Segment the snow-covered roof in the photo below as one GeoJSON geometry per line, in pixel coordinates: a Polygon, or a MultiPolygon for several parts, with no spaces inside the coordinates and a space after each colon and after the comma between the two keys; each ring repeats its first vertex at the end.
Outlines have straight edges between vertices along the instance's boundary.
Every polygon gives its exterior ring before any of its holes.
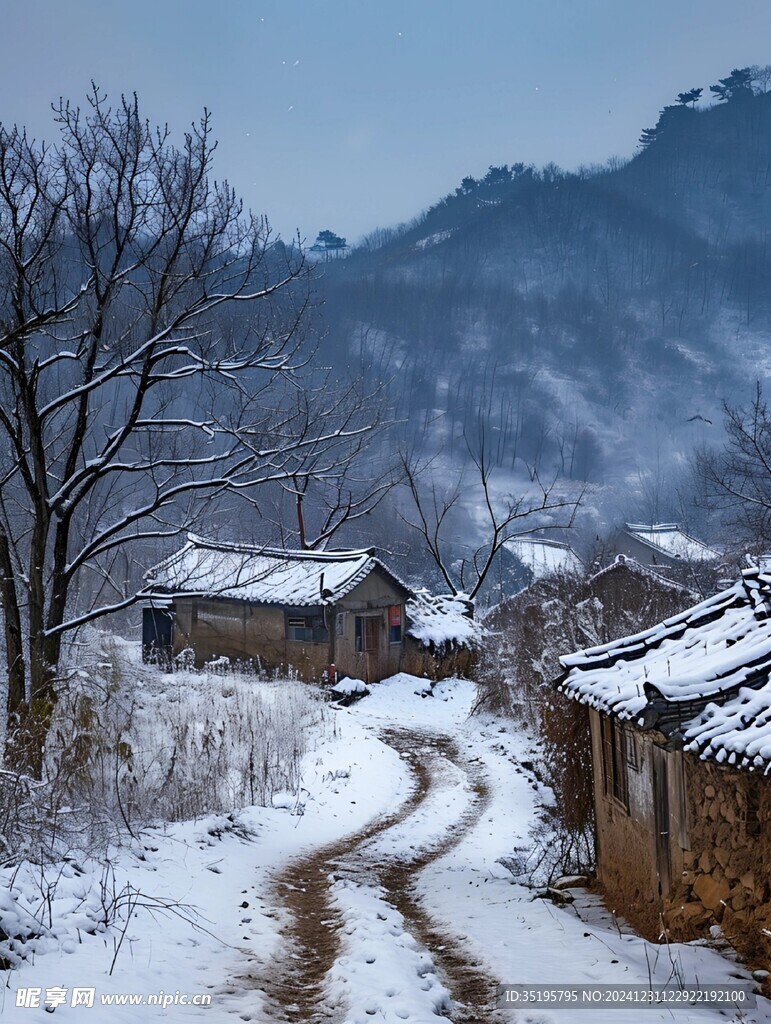
{"type": "Polygon", "coordinates": [[[527,567],[531,570],[535,579],[539,579],[557,572],[580,572],[583,566],[581,561],[568,544],[546,539],[520,537],[507,542],[504,546],[527,567]]]}
{"type": "MultiPolygon", "coordinates": [[[[622,554],[618,554],[613,562],[599,570],[590,577],[588,582],[591,583],[609,574],[623,569],[653,581],[659,586],[685,594],[691,593],[686,587],[669,579],[648,566],[644,565],[632,557],[622,554]]],[[[693,594],[694,599],[697,594],[693,594]]]]}
{"type": "Polygon", "coordinates": [[[425,646],[432,646],[441,649],[447,646],[467,647],[472,648],[477,646],[482,636],[482,626],[470,614],[473,610],[473,605],[465,595],[432,595],[426,590],[418,590],[406,604],[406,612],[409,623],[407,634],[413,637],[425,646]]]}
{"type": "Polygon", "coordinates": [[[183,548],[148,571],[145,576],[148,587],[166,593],[216,597],[253,603],[304,607],[331,604],[348,594],[375,569],[379,569],[407,594],[413,592],[373,554],[372,549],[326,552],[283,550],[209,541],[190,534],[183,548]]]}
{"type": "Polygon", "coordinates": [[[667,523],[649,525],[626,523],[624,528],[638,540],[651,547],[654,551],[672,558],[678,558],[688,561],[714,561],[720,559],[720,554],[704,543],[684,533],[677,524],[667,523]]]}
{"type": "Polygon", "coordinates": [[[771,575],[754,568],[745,571],[733,586],[639,634],[560,658],[566,671],[557,684],[568,696],[597,709],[635,722],[643,728],[658,728],[677,743],[705,758],[748,768],[771,768],[771,575]]]}

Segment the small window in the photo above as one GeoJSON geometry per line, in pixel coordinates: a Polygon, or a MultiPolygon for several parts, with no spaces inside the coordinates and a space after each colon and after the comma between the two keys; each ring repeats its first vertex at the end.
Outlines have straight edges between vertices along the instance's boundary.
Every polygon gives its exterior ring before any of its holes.
{"type": "Polygon", "coordinates": [[[286,634],[288,640],[311,643],[324,643],[328,641],[328,632],[325,625],[323,614],[307,615],[288,614],[286,621],[286,634]]]}
{"type": "Polygon", "coordinates": [[[640,771],[638,743],[637,736],[632,732],[624,730],[626,757],[626,763],[628,767],[635,771],[640,771]]]}
{"type": "Polygon", "coordinates": [[[402,612],[401,605],[394,605],[389,608],[389,644],[400,644],[402,640],[402,612]]]}
{"type": "Polygon", "coordinates": [[[383,625],[383,620],[382,615],[355,616],[355,653],[373,653],[379,651],[383,625]]]}
{"type": "Polygon", "coordinates": [[[604,791],[607,796],[612,798],[619,803],[628,811],[629,807],[628,798],[627,763],[628,763],[626,730],[611,716],[602,715],[601,720],[602,759],[604,791]]]}

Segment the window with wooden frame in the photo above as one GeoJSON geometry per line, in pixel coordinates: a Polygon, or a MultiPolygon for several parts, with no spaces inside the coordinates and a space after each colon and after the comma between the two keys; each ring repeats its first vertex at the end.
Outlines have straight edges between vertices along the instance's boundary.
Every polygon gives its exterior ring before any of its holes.
{"type": "Polygon", "coordinates": [[[623,726],[612,716],[601,715],[600,720],[601,732],[603,783],[605,795],[615,800],[627,811],[629,811],[627,769],[628,756],[627,751],[627,737],[623,726]]]}
{"type": "Polygon", "coordinates": [[[382,625],[382,615],[376,615],[355,616],[355,653],[369,653],[378,651],[380,644],[380,636],[382,625]]]}
{"type": "Polygon", "coordinates": [[[286,636],[288,640],[310,643],[326,643],[329,639],[328,631],[326,627],[323,613],[309,613],[305,610],[297,611],[289,610],[286,614],[286,636]]]}

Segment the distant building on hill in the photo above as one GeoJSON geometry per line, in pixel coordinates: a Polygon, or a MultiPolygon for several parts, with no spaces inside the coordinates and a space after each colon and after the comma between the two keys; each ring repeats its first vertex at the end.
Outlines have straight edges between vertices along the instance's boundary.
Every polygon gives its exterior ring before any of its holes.
{"type": "Polygon", "coordinates": [[[613,533],[603,552],[604,560],[610,560],[620,553],[658,572],[663,576],[704,592],[712,592],[715,588],[722,559],[721,553],[703,542],[688,535],[675,523],[644,524],[627,523],[613,533]]]}
{"type": "Polygon", "coordinates": [[[557,572],[581,572],[584,564],[568,544],[538,537],[520,537],[507,542],[505,546],[532,574],[534,581],[557,572]]]}

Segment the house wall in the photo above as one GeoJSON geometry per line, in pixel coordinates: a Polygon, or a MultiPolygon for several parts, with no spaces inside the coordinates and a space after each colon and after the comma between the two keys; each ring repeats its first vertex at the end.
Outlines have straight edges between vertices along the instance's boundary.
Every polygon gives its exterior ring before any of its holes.
{"type": "Polygon", "coordinates": [[[684,755],[691,851],[665,910],[665,920],[674,938],[691,939],[712,924],[719,923],[730,941],[752,961],[760,962],[767,966],[771,960],[771,942],[762,929],[771,930],[771,780],[754,773],[742,772],[684,755]]]}
{"type": "Polygon", "coordinates": [[[597,876],[606,894],[608,906],[630,921],[637,930],[655,940],[660,934],[662,919],[672,940],[691,940],[705,933],[710,925],[720,924],[727,937],[752,963],[767,966],[771,960],[771,939],[763,930],[771,931],[771,780],[753,773],[741,772],[678,751],[663,751],[661,734],[627,727],[637,746],[637,770],[627,765],[628,811],[604,790],[599,712],[590,711],[597,834],[597,876]],[[655,746],[666,771],[667,820],[657,821],[653,765],[655,746]],[[661,887],[661,867],[655,841],[658,829],[668,837],[670,888],[661,887]]]}
{"type": "Polygon", "coordinates": [[[195,653],[195,665],[199,667],[215,658],[224,656],[234,660],[258,659],[266,670],[286,670],[293,667],[304,680],[319,679],[329,664],[329,645],[325,643],[311,643],[287,640],[284,608],[252,605],[245,602],[218,600],[181,599],[175,602],[176,620],[174,635],[174,655],[186,648],[192,648],[195,653]]]}
{"type": "Polygon", "coordinates": [[[630,808],[628,812],[611,796],[605,793],[599,713],[593,709],[590,713],[592,745],[594,796],[596,819],[597,863],[598,878],[608,898],[608,906],[635,925],[640,931],[649,931],[658,916],[659,902],[656,897],[656,874],[653,835],[653,805],[651,793],[652,779],[648,760],[642,747],[637,750],[640,756],[640,771],[627,771],[630,808]]]}
{"type": "Polygon", "coordinates": [[[404,592],[377,570],[375,570],[335,606],[332,627],[335,631],[334,642],[334,661],[339,676],[348,676],[374,683],[401,671],[404,648],[405,617],[404,592]],[[378,619],[379,641],[376,657],[371,654],[356,651],[355,619],[357,615],[378,619]],[[399,605],[401,609],[402,641],[397,644],[389,644],[389,607],[399,605]]]}
{"type": "Polygon", "coordinates": [[[659,829],[654,801],[654,748],[661,737],[626,725],[627,741],[634,744],[634,767],[627,759],[626,769],[628,808],[605,792],[599,712],[590,710],[592,742],[593,780],[596,824],[598,878],[607,896],[609,908],[625,918],[641,933],[655,939],[660,932],[660,919],[669,891],[667,875],[674,884],[682,877],[689,843],[688,824],[684,810],[684,782],[682,754],[661,751],[660,756],[665,767],[669,814],[668,822],[660,828],[668,837],[668,870],[661,861],[661,852],[657,852],[656,835],[659,829]]]}
{"type": "Polygon", "coordinates": [[[613,536],[609,544],[607,553],[613,555],[622,554],[635,559],[643,565],[663,569],[680,567],[682,561],[663,552],[659,552],[633,535],[623,530],[619,530],[613,536]]]}

